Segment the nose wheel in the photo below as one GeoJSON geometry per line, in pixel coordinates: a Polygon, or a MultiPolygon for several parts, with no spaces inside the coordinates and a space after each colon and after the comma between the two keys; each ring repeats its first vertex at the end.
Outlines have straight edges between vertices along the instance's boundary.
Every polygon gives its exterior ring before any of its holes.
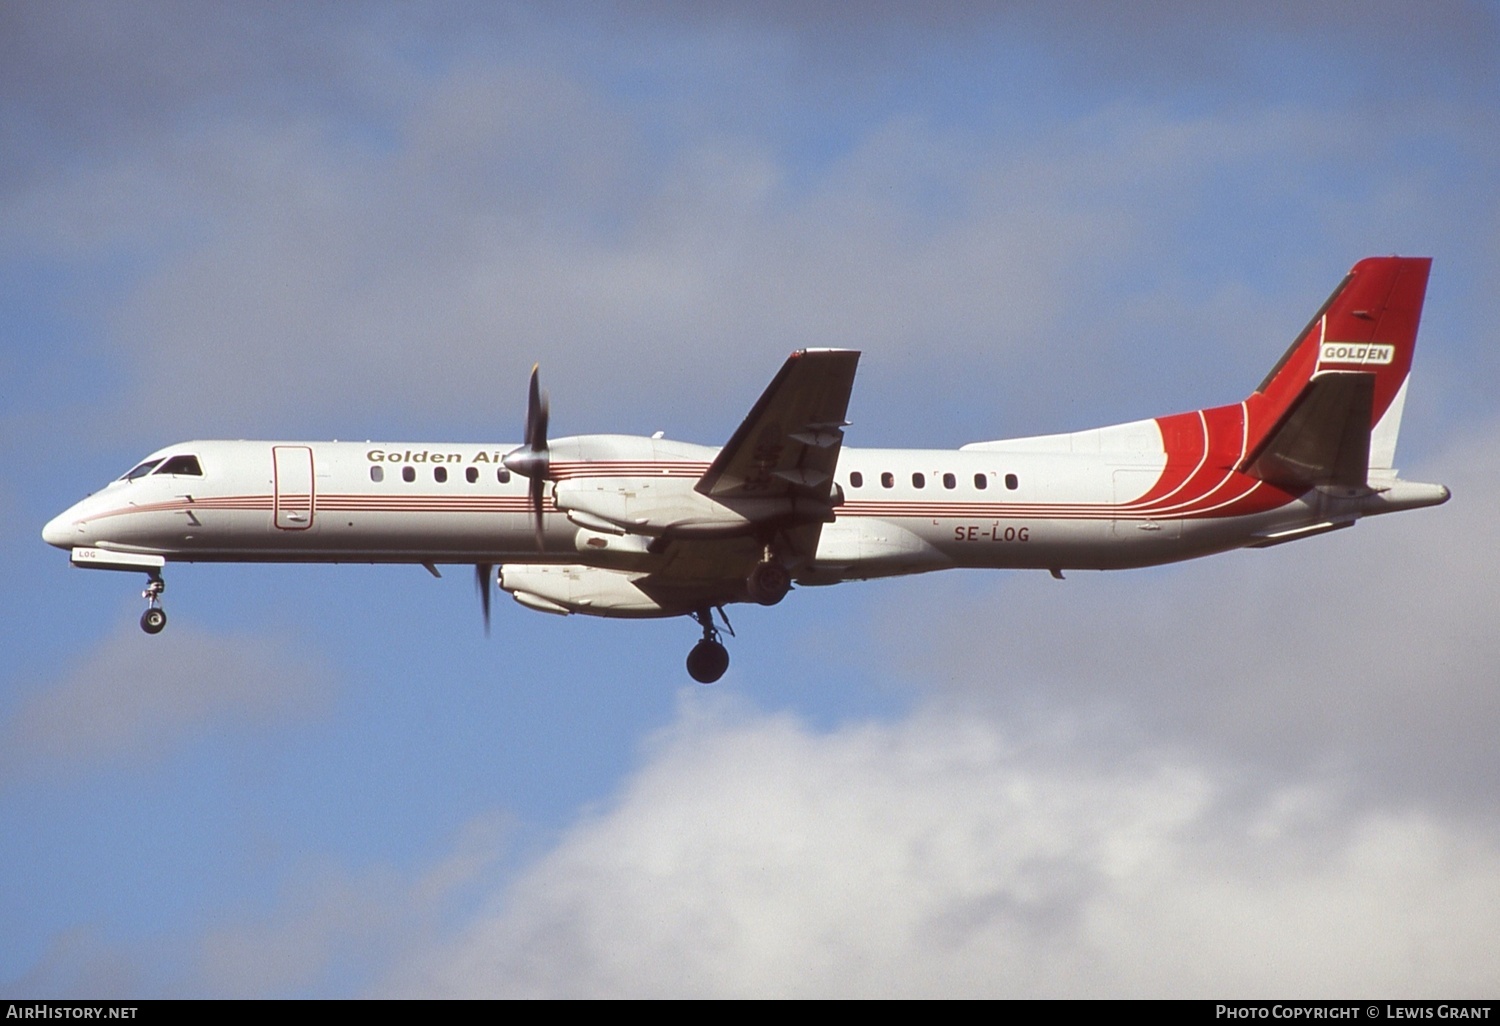
{"type": "Polygon", "coordinates": [[[166,614],[161,607],[160,596],[165,587],[163,578],[157,573],[152,573],[142,597],[147,600],[148,607],[140,618],[140,626],[145,633],[154,635],[161,632],[166,624],[166,614]]]}
{"type": "MultiPolygon", "coordinates": [[[[705,608],[691,614],[703,629],[703,638],[693,648],[687,657],[686,664],[690,676],[700,684],[715,684],[726,672],[729,662],[729,654],[720,640],[720,632],[713,622],[711,610],[705,608]]],[[[725,627],[730,627],[726,616],[725,627]]]]}

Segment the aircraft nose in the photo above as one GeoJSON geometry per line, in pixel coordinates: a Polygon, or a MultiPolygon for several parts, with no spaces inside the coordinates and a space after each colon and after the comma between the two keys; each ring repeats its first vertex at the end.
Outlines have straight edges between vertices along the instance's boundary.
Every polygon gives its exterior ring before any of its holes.
{"type": "Polygon", "coordinates": [[[60,548],[71,549],[77,540],[81,540],[82,536],[71,509],[49,521],[44,527],[42,533],[43,540],[47,543],[60,548]]]}

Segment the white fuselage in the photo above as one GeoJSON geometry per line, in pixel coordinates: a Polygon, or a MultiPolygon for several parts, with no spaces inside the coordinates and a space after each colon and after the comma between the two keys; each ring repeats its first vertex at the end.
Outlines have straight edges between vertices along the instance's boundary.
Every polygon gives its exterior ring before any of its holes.
{"type": "Polygon", "coordinates": [[[167,561],[383,562],[474,565],[486,624],[494,583],[535,611],[614,617],[692,616],[704,633],[688,657],[689,674],[702,683],[718,680],[729,664],[712,614],[737,601],[775,606],[793,587],[958,568],[1115,569],[1171,562],[1236,548],[1277,545],[1350,526],[1363,516],[1438,504],[1450,497],[1446,487],[1400,481],[1392,464],[1431,259],[1376,256],[1357,263],[1254,392],[1238,403],[1068,434],[974,443],[957,450],[857,449],[843,444],[859,352],[809,348],[792,352],[722,448],[621,434],[549,438],[549,406],[535,366],[529,380],[523,445],[191,441],[161,451],[45,525],[44,540],[71,551],[74,566],[147,573],[143,631],[163,630],[162,569],[167,561]]]}
{"type": "MultiPolygon", "coordinates": [[[[592,436],[557,440],[539,552],[527,497],[528,481],[503,469],[505,445],[314,442],[200,441],[165,448],[154,456],[194,455],[202,474],[153,473],[113,482],[48,523],[43,538],[57,547],[155,555],[168,561],[393,562],[444,564],[576,564],[649,572],[658,558],[637,534],[606,530],[588,516],[590,493],[615,503],[654,501],[656,510],[688,496],[718,449],[660,439],[592,436]],[[569,446],[613,445],[632,454],[627,461],[567,461],[569,446]]],[[[823,525],[814,560],[794,570],[800,583],[819,584],[956,567],[1070,569],[1109,569],[1162,563],[1247,545],[1414,504],[1387,492],[1344,498],[1315,490],[1293,497],[1207,461],[1179,471],[1176,491],[1159,484],[1172,476],[1157,421],[1144,421],[1092,431],[945,450],[843,448],[835,481],[843,496],[834,520],[823,525]],[[1165,491],[1156,500],[1141,502],[1154,487],[1165,491]]]]}

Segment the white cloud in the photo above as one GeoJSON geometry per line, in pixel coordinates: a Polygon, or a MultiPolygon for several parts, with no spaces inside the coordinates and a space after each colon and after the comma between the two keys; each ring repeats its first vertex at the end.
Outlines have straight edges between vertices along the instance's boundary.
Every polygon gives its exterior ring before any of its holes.
{"type": "Polygon", "coordinates": [[[894,724],[853,724],[819,735],[784,716],[685,717],[609,810],[582,823],[518,879],[457,939],[396,976],[388,988],[396,994],[462,996],[1158,996],[1387,994],[1480,997],[1500,982],[1491,956],[1500,920],[1500,850],[1494,833],[1422,813],[1344,812],[1338,786],[1320,779],[1270,789],[1247,800],[1222,766],[1162,749],[1141,749],[1121,758],[1099,757],[1089,732],[1018,735],[993,721],[926,712],[894,724]]]}
{"type": "MultiPolygon", "coordinates": [[[[1442,507],[1369,520],[1348,531],[1271,550],[1230,553],[1169,569],[1102,574],[1079,572],[1060,584],[1039,573],[922,582],[927,593],[893,598],[881,613],[888,660],[961,707],[1007,718],[1071,709],[1076,716],[1116,716],[1146,737],[1205,750],[1264,775],[1342,772],[1360,794],[1464,810],[1500,823],[1500,786],[1491,741],[1500,728],[1500,645],[1490,620],[1500,604],[1500,580],[1493,571],[1490,513],[1500,498],[1491,470],[1500,427],[1493,422],[1424,467],[1407,465],[1404,476],[1449,484],[1456,497],[1442,507]]],[[[1407,421],[1431,415],[1409,403],[1407,421]]]]}
{"type": "Polygon", "coordinates": [[[1498,604],[1487,513],[1500,498],[1488,468],[1500,431],[1492,424],[1413,477],[1445,479],[1457,492],[1450,506],[1390,518],[1279,551],[1224,556],[1172,571],[994,586],[937,585],[927,601],[906,584],[889,602],[887,659],[918,681],[914,712],[891,723],[849,723],[821,734],[788,717],[729,711],[698,693],[608,809],[586,818],[503,890],[460,936],[392,977],[392,993],[464,995],[821,995],[1323,996],[1353,994],[1480,998],[1500,984],[1492,953],[1500,937],[1500,820],[1492,751],[1500,707],[1494,688],[1500,657],[1488,619],[1498,604]]]}

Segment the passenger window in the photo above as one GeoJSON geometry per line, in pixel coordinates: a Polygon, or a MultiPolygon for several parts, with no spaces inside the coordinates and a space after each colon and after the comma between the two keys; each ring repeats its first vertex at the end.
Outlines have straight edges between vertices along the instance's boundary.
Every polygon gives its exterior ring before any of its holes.
{"type": "Polygon", "coordinates": [[[466,469],[466,479],[470,484],[477,483],[479,476],[479,472],[477,467],[471,466],[466,469]]]}
{"type": "Polygon", "coordinates": [[[925,475],[919,472],[912,473],[912,483],[914,487],[920,489],[925,487],[925,475]]]}
{"type": "Polygon", "coordinates": [[[863,483],[863,477],[861,472],[855,471],[850,473],[849,478],[850,487],[857,488],[862,487],[863,483]]]}
{"type": "Polygon", "coordinates": [[[445,483],[448,475],[445,467],[439,466],[434,468],[434,478],[437,483],[445,483]]]}
{"type": "Polygon", "coordinates": [[[1005,485],[1008,490],[1016,490],[1018,487],[1018,479],[1017,475],[1013,473],[1010,473],[1005,476],[1005,485]]]}
{"type": "Polygon", "coordinates": [[[894,475],[890,472],[883,472],[881,476],[881,483],[883,488],[892,488],[894,485],[894,475]]]}
{"type": "Polygon", "coordinates": [[[378,483],[383,481],[384,475],[383,467],[379,465],[372,465],[369,470],[371,481],[378,483]]]}
{"type": "Polygon", "coordinates": [[[410,466],[404,466],[402,470],[402,477],[403,481],[410,483],[415,481],[416,476],[414,468],[410,466]]]}
{"type": "Polygon", "coordinates": [[[985,473],[976,473],[974,477],[974,485],[976,489],[983,490],[987,488],[987,479],[985,473]]]}
{"type": "Polygon", "coordinates": [[[193,455],[179,455],[170,458],[157,469],[154,473],[192,476],[202,476],[202,471],[197,457],[193,455]]]}
{"type": "Polygon", "coordinates": [[[943,476],[943,485],[945,489],[952,489],[956,488],[956,476],[952,473],[945,473],[943,476]]]}
{"type": "Polygon", "coordinates": [[[502,484],[506,484],[510,482],[511,478],[511,472],[507,469],[502,468],[497,471],[497,480],[502,484]]]}

